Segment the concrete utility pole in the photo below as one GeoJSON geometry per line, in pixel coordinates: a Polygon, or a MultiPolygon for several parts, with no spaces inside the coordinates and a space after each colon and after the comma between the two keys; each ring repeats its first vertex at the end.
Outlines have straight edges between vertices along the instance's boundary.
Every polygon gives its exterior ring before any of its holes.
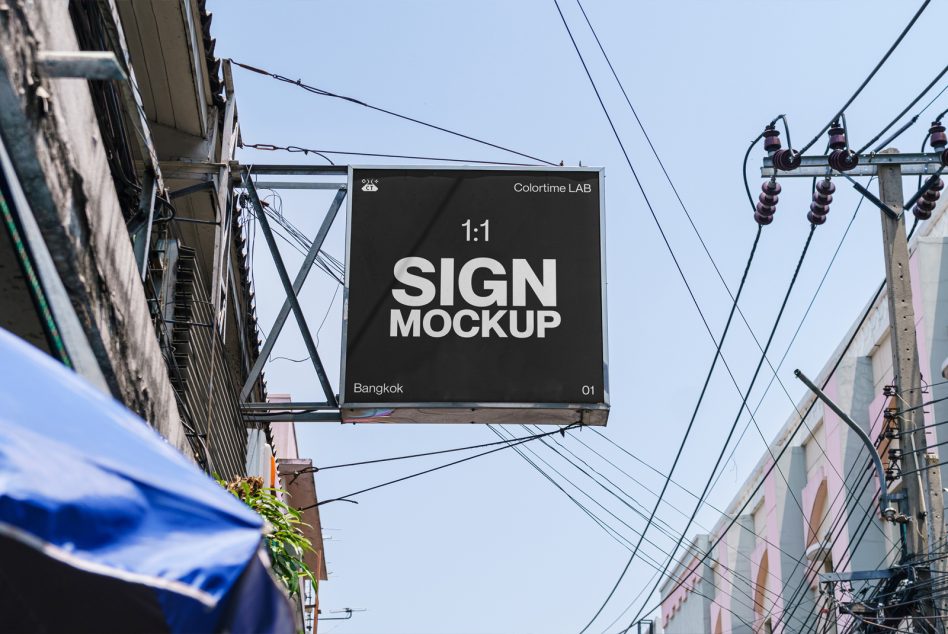
{"type": "MultiPolygon", "coordinates": [[[[930,459],[927,449],[922,403],[921,377],[909,265],[909,254],[903,208],[902,170],[898,163],[878,166],[879,198],[893,213],[881,212],[894,382],[897,392],[901,439],[903,471],[909,474],[902,479],[907,496],[908,511],[914,527],[907,531],[908,553],[916,559],[927,560],[940,582],[942,563],[935,559],[944,545],[944,506],[940,470],[934,466],[938,459],[930,459]]],[[[944,601],[932,599],[932,573],[927,566],[920,566],[918,583],[918,614],[921,618],[916,620],[916,632],[945,634],[944,601]]],[[[886,150],[882,153],[897,153],[897,150],[886,150]]]]}
{"type": "MultiPolygon", "coordinates": [[[[761,226],[771,224],[780,192],[777,177],[825,179],[814,183],[813,202],[807,217],[813,226],[824,224],[835,189],[829,179],[842,177],[881,210],[895,395],[898,400],[895,415],[899,422],[901,480],[905,493],[904,517],[882,509],[884,519],[911,523],[903,528],[904,559],[890,569],[819,574],[821,581],[830,584],[860,580],[887,580],[873,589],[877,596],[850,602],[848,608],[840,602],[840,613],[856,604],[874,614],[863,631],[880,632],[911,618],[915,631],[927,634],[946,634],[948,607],[945,591],[947,550],[945,541],[944,502],[938,459],[928,452],[923,412],[923,397],[904,210],[915,205],[912,212],[917,219],[929,219],[944,186],[940,176],[948,167],[948,139],[941,121],[934,121],[929,131],[929,145],[935,151],[903,154],[894,149],[858,154],[849,148],[845,126],[838,118],[827,128],[829,154],[805,156],[790,148],[782,149],[776,125],[779,116],[764,129],[766,157],[760,175],[771,180],[764,183],[753,218],[761,226]],[[919,191],[903,204],[902,178],[906,175],[929,178],[919,191]],[[878,176],[879,197],[855,180],[856,176],[878,176]]],[[[809,385],[822,399],[827,400],[815,386],[809,385]]]]}

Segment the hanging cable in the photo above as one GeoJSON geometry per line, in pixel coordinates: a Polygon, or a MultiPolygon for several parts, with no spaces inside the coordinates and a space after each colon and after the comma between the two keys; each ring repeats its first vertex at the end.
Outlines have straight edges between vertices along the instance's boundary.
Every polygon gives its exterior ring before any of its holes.
{"type": "MultiPolygon", "coordinates": [[[[932,89],[937,82],[948,72],[948,65],[946,65],[934,79],[888,124],[871,139],[862,146],[856,153],[861,154],[877,141],[890,129],[917,103],[921,100],[928,91],[932,89]]],[[[917,121],[921,115],[934,101],[934,98],[928,105],[910,119],[905,126],[899,130],[899,135],[903,132],[917,121]]],[[[898,133],[889,138],[877,148],[873,151],[877,151],[895,139],[898,135],[898,133]]],[[[948,88],[947,84],[935,98],[936,99],[948,88]]]]}
{"type": "MultiPolygon", "coordinates": [[[[628,95],[624,85],[620,79],[593,25],[580,0],[575,0],[624,98],[666,179],[715,271],[731,300],[736,300],[717,264],[710,252],[692,217],[669,174],[628,95]]],[[[780,114],[751,142],[745,154],[742,173],[746,192],[752,209],[756,213],[759,207],[752,198],[747,178],[747,163],[753,147],[773,129],[778,120],[782,121],[787,138],[788,147],[792,147],[789,124],[785,115],[780,114]]],[[[779,185],[774,181],[764,186],[762,197],[769,196],[766,200],[776,201],[776,195],[780,190],[779,185]]],[[[773,384],[774,378],[779,382],[791,404],[795,409],[795,403],[768,358],[767,362],[774,374],[768,386],[773,384]]],[[[758,348],[762,350],[761,345],[738,304],[737,310],[758,348]]],[[[779,141],[774,146],[779,149],[779,141]]],[[[759,218],[772,218],[772,215],[759,218]]],[[[741,392],[735,381],[735,387],[741,392]]],[[[756,414],[756,409],[751,418],[756,414]]]]}
{"type": "MultiPolygon", "coordinates": [[[[641,182],[602,98],[562,11],[558,0],[553,1],[572,44],[605,116],[618,143],[643,198],[682,279],[706,327],[710,333],[710,329],[684,273],[641,182]]],[[[635,551],[606,600],[586,626],[581,630],[580,634],[584,633],[598,617],[615,592],[635,557],[635,551]]],[[[758,243],[761,232],[759,226],[741,285],[736,296],[738,300],[758,243]]],[[[679,459],[685,442],[693,425],[693,421],[688,427],[669,476],[670,478],[679,459]]],[[[720,347],[724,339],[723,335],[715,355],[715,363],[720,353],[720,347]]],[[[734,307],[728,320],[728,326],[733,317],[734,307]]],[[[642,533],[646,533],[650,526],[650,522],[642,533]]],[[[662,491],[667,490],[667,480],[662,491]]],[[[702,393],[706,391],[707,383],[702,393]]],[[[734,306],[738,305],[736,300],[734,306]]]]}
{"type": "MultiPolygon", "coordinates": [[[[855,487],[848,484],[849,476],[855,476],[856,484],[860,481],[871,464],[868,458],[865,463],[855,463],[845,478],[841,479],[840,485],[833,499],[826,508],[831,509],[839,504],[841,496],[845,496],[844,500],[853,497],[861,499],[869,485],[873,480],[874,474],[870,472],[858,494],[854,496],[855,487]]],[[[796,607],[801,603],[803,594],[809,586],[809,580],[823,562],[815,559],[806,566],[796,591],[791,595],[778,622],[785,616],[789,619],[795,612],[796,607]],[[800,602],[795,604],[799,596],[800,602]]],[[[833,539],[828,549],[832,550],[848,525],[854,513],[859,507],[855,504],[848,507],[844,505],[834,519],[830,521],[829,535],[833,539]]],[[[873,512],[865,512],[863,516],[871,522],[874,516],[873,512]]],[[[792,578],[798,568],[799,564],[793,567],[787,578],[792,578]]],[[[844,562],[839,562],[840,566],[845,566],[844,562]]],[[[886,482],[881,484],[886,487],[886,482]]]]}
{"type": "MultiPolygon", "coordinates": [[[[509,444],[509,440],[498,441],[467,446],[391,457],[337,464],[319,467],[315,466],[293,471],[292,475],[296,476],[307,473],[316,473],[336,469],[384,463],[451,453],[509,444]]],[[[528,435],[511,439],[516,442],[532,440],[555,433],[560,433],[560,429],[549,433],[545,432],[528,435]]]]}
{"type": "Polygon", "coordinates": [[[817,133],[813,139],[809,142],[800,150],[800,154],[804,153],[818,141],[826,130],[830,128],[843,114],[873,78],[900,44],[930,3],[931,0],[925,0],[895,41],[886,52],[882,58],[873,69],[856,90],[847,100],[844,104],[821,130],[817,133]]]}
{"type": "MultiPolygon", "coordinates": [[[[717,275],[728,294],[734,299],[721,271],[712,255],[691,214],[684,202],[650,137],[611,61],[601,41],[597,32],[580,0],[575,0],[597,44],[599,49],[631,112],[666,180],[669,185],[717,275]]],[[[789,131],[785,118],[782,114],[779,118],[783,118],[789,144],[789,131]]],[[[751,145],[748,151],[749,155],[750,150],[763,135],[763,132],[751,145]]]]}
{"type": "MultiPolygon", "coordinates": [[[[582,458],[572,451],[562,442],[554,437],[549,439],[542,439],[541,443],[549,448],[561,458],[573,467],[588,477],[644,520],[647,516],[639,509],[628,504],[637,500],[626,492],[618,485],[582,458]],[[609,484],[612,488],[606,487],[594,477],[555,447],[547,441],[550,440],[562,450],[580,462],[590,471],[609,484]]],[[[658,519],[656,525],[663,535],[673,540],[677,538],[670,531],[674,530],[668,522],[658,519]]],[[[768,541],[765,537],[752,533],[757,539],[762,540],[775,547],[782,554],[792,560],[803,561],[796,558],[791,554],[784,551],[779,546],[768,541]]],[[[733,573],[737,578],[750,583],[750,579],[742,575],[737,571],[722,564],[723,568],[733,573]]],[[[646,539],[646,541],[665,555],[669,554],[653,541],[646,539]]],[[[634,480],[634,479],[606,459],[607,463],[615,467],[621,472],[634,480]]],[[[745,553],[740,553],[749,563],[752,559],[745,553]]],[[[769,573],[773,578],[780,580],[775,574],[769,573]]],[[[531,430],[525,425],[521,425],[527,431],[531,430]]],[[[572,439],[579,441],[575,434],[572,439]]],[[[713,582],[712,586],[720,590],[713,582]]],[[[699,528],[707,529],[698,524],[699,528]]],[[[534,424],[533,429],[539,429],[534,424]]],[[[580,443],[584,446],[589,447],[584,443],[580,443]]],[[[633,532],[638,533],[633,528],[633,532]]],[[[593,453],[599,454],[593,450],[593,453]]]]}
{"type": "Polygon", "coordinates": [[[580,425],[576,423],[563,428],[532,437],[527,438],[496,448],[428,469],[405,476],[334,498],[327,499],[299,509],[301,511],[320,506],[333,502],[344,501],[357,504],[356,500],[351,500],[352,497],[411,479],[434,472],[484,456],[549,435],[565,432],[580,425]]]}
{"type": "MultiPolygon", "coordinates": [[[[695,565],[699,566],[706,560],[735,524],[757,494],[776,465],[776,460],[763,473],[754,489],[750,491],[741,507],[734,512],[729,522],[722,529],[720,534],[710,546],[706,554],[699,559],[695,565]]],[[[872,311],[872,306],[884,287],[884,282],[878,289],[873,299],[869,304],[863,315],[827,376],[821,387],[825,389],[842,362],[844,356],[855,340],[862,326],[868,318],[872,311]]],[[[811,412],[817,401],[813,399],[800,421],[791,433],[790,437],[795,436],[803,426],[803,422],[811,412]]],[[[777,455],[778,461],[790,447],[790,443],[785,443],[777,455]]],[[[668,594],[674,593],[684,582],[684,577],[669,590],[668,594]]]]}
{"type": "MultiPolygon", "coordinates": [[[[714,474],[719,466],[729,443],[735,431],[741,415],[761,369],[786,307],[815,232],[816,225],[812,225],[780,308],[758,364],[743,397],[740,407],[720,453],[713,468],[710,476],[700,497],[703,500],[707,494],[714,474]]],[[[700,502],[692,513],[690,519],[683,530],[673,553],[680,545],[688,531],[701,506],[700,502]]],[[[634,623],[641,615],[642,609],[640,609],[632,620],[634,623]]],[[[673,557],[666,563],[665,570],[671,565],[673,557]]],[[[774,468],[778,464],[778,460],[775,456],[773,463],[774,468]]],[[[658,586],[654,586],[649,594],[654,593],[658,586]]]]}
{"type": "MultiPolygon", "coordinates": [[[[513,446],[514,451],[563,494],[607,533],[614,541],[627,550],[631,550],[631,545],[626,538],[596,515],[567,491],[548,474],[528,457],[525,454],[520,447],[513,446]]],[[[486,426],[497,436],[502,439],[506,438],[489,424],[486,426]]],[[[501,442],[510,443],[510,440],[503,440],[501,442]]]]}
{"type": "Polygon", "coordinates": [[[370,104],[355,98],[334,93],[303,83],[300,79],[294,80],[278,74],[230,59],[227,60],[233,64],[246,70],[272,78],[276,80],[296,86],[314,94],[339,99],[391,116],[483,145],[504,151],[543,164],[554,166],[555,163],[494,143],[431,123],[370,104]]]}
{"type": "MultiPolygon", "coordinates": [[[[523,448],[528,452],[532,454],[552,471],[578,491],[588,498],[594,503],[635,534],[641,534],[620,518],[613,513],[587,492],[565,476],[548,462],[538,455],[537,452],[529,448],[523,448]]],[[[518,449],[517,451],[536,469],[560,490],[568,496],[575,502],[575,499],[571,496],[540,467],[527,458],[518,449]]],[[[654,569],[659,571],[659,565],[652,556],[647,555],[643,555],[643,561],[654,569]]],[[[752,608],[752,599],[749,595],[745,595],[748,601],[737,601],[745,608],[752,608]]],[[[646,541],[664,555],[669,554],[651,540],[646,541]]],[[[734,617],[746,623],[739,614],[728,609],[734,617]]],[[[695,593],[710,600],[711,598],[696,589],[695,593]]],[[[722,563],[722,568],[737,573],[722,563]]],[[[496,430],[491,428],[494,433],[500,437],[504,437],[496,430]]],[[[573,466],[578,468],[578,466],[567,460],[573,466]]],[[[554,450],[562,459],[563,456],[554,450]]],[[[546,444],[545,440],[541,443],[546,444]]]]}
{"type": "MultiPolygon", "coordinates": [[[[784,622],[785,617],[789,620],[803,604],[803,598],[809,587],[808,579],[813,577],[822,561],[814,560],[805,572],[788,605],[789,609],[785,608],[777,623],[784,622]]],[[[866,514],[857,525],[853,535],[859,534],[858,538],[849,544],[847,548],[847,554],[835,567],[841,570],[847,569],[856,551],[867,533],[869,526],[874,523],[874,514],[866,514]]],[[[829,533],[832,539],[828,549],[832,551],[846,530],[856,509],[853,506],[845,516],[845,521],[842,521],[843,513],[841,512],[831,528],[829,533]]],[[[874,480],[874,475],[870,472],[858,494],[859,498],[863,496],[868,486],[874,480]]],[[[836,497],[843,493],[850,495],[852,490],[843,483],[836,497]]],[[[889,550],[890,554],[899,548],[899,544],[895,542],[889,550]]],[[[863,471],[870,466],[868,459],[863,465],[863,471]]],[[[857,473],[854,467],[852,473],[857,473]]]]}
{"type": "Polygon", "coordinates": [[[372,157],[445,162],[510,166],[522,166],[526,167],[533,166],[533,164],[504,162],[498,161],[422,156],[345,151],[335,150],[314,149],[297,146],[283,146],[271,144],[255,144],[243,143],[240,147],[255,149],[263,151],[284,151],[292,153],[302,153],[306,155],[310,153],[319,155],[324,154],[336,154],[340,155],[372,157]]]}
{"type": "MultiPolygon", "coordinates": [[[[780,359],[768,384],[765,388],[753,411],[753,415],[757,414],[778,375],[777,374],[782,367],[815,303],[846,239],[855,220],[865,198],[860,197],[849,222],[807,306],[785,350],[780,359]]],[[[724,464],[729,463],[753,421],[749,419],[727,459],[724,464]]],[[[723,474],[722,470],[712,486],[712,491],[723,474]]]]}

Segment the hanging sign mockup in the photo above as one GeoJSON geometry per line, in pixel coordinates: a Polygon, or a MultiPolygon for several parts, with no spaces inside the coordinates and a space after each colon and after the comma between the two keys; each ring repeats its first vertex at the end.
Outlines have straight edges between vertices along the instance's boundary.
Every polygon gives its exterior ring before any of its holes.
{"type": "Polygon", "coordinates": [[[608,414],[604,279],[602,236],[602,170],[583,168],[522,169],[350,168],[346,288],[341,401],[344,422],[459,422],[565,424],[576,422],[604,425],[608,414]]]}

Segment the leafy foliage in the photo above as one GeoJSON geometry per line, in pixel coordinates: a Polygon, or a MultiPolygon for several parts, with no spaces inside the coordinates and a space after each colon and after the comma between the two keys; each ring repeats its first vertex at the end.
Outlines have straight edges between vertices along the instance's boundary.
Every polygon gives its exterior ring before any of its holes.
{"type": "Polygon", "coordinates": [[[315,587],[318,583],[314,573],[303,560],[304,554],[313,550],[312,543],[302,534],[302,527],[309,525],[302,521],[302,513],[279,499],[277,495],[281,489],[264,487],[262,478],[256,477],[235,478],[228,483],[218,478],[218,483],[246,504],[266,521],[265,538],[272,565],[273,572],[277,575],[292,597],[298,595],[301,590],[300,578],[308,578],[315,587]]]}

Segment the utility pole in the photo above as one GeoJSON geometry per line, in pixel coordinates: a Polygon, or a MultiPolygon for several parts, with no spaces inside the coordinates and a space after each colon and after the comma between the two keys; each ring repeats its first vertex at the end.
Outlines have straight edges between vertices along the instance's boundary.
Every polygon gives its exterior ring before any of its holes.
{"type": "MultiPolygon", "coordinates": [[[[892,213],[881,212],[881,216],[894,381],[898,403],[903,471],[910,474],[903,478],[909,512],[915,529],[907,531],[908,550],[910,557],[929,561],[929,565],[918,567],[918,609],[919,617],[915,631],[945,633],[945,624],[939,616],[945,614],[943,602],[932,600],[932,572],[930,568],[935,568],[935,577],[940,579],[936,555],[944,541],[944,507],[940,470],[929,466],[938,460],[929,460],[922,404],[921,377],[910,274],[908,246],[903,208],[902,170],[898,163],[878,166],[879,199],[891,209],[892,213]]],[[[882,154],[895,154],[897,150],[884,150],[882,154]]]]}
{"type": "MultiPolygon", "coordinates": [[[[948,167],[948,138],[940,120],[932,123],[928,140],[934,152],[903,154],[894,149],[858,154],[849,148],[844,125],[837,119],[828,129],[830,154],[804,156],[790,148],[782,149],[776,126],[777,118],[763,132],[767,154],[760,175],[771,180],[763,183],[754,217],[760,226],[772,223],[780,191],[776,177],[814,178],[815,186],[808,219],[814,227],[825,223],[835,188],[829,181],[839,176],[848,180],[856,190],[881,210],[894,390],[900,444],[898,458],[905,503],[904,516],[883,510],[883,519],[908,524],[903,531],[903,560],[887,570],[820,573],[820,579],[831,587],[840,582],[880,580],[873,595],[840,605],[840,613],[853,614],[856,607],[873,616],[863,624],[861,632],[883,632],[911,618],[915,632],[926,634],[946,634],[948,603],[943,589],[948,579],[943,492],[939,460],[928,451],[923,411],[923,397],[904,210],[910,208],[917,219],[929,219],[944,186],[940,176],[948,167]],[[921,189],[903,204],[902,178],[906,175],[929,177],[921,189]],[[880,180],[878,197],[855,180],[853,176],[876,176],[880,180]]],[[[889,485],[884,477],[879,486],[889,485]]]]}

